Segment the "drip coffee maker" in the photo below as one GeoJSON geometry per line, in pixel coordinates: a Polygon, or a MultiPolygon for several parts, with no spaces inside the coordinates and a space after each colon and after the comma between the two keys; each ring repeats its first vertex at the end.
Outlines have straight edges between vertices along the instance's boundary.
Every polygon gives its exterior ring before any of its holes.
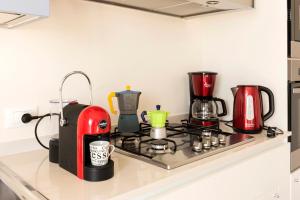
{"type": "Polygon", "coordinates": [[[225,116],[227,113],[226,105],[224,100],[219,98],[213,97],[213,92],[217,73],[213,72],[189,72],[190,99],[189,123],[200,126],[216,128],[219,124],[219,117],[225,116]]]}

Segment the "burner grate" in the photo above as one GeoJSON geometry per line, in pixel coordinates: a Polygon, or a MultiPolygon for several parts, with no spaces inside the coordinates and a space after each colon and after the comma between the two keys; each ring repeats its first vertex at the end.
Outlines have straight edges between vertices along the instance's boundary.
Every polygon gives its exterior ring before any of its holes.
{"type": "Polygon", "coordinates": [[[207,127],[191,124],[189,124],[187,120],[179,124],[170,123],[166,124],[167,137],[159,140],[151,138],[150,135],[151,125],[144,123],[140,123],[140,131],[133,133],[119,133],[117,127],[111,135],[111,142],[116,146],[116,151],[125,155],[142,160],[149,163],[168,169],[172,169],[179,166],[216,154],[247,143],[255,139],[251,136],[224,132],[220,129],[216,127],[207,127]],[[197,146],[197,151],[194,151],[194,150],[197,146]]]}

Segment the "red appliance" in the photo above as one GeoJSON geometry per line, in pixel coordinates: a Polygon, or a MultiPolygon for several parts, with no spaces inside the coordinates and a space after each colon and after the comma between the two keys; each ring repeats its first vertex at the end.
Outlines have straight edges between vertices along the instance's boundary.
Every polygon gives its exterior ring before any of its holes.
{"type": "Polygon", "coordinates": [[[209,127],[218,127],[219,123],[219,117],[227,115],[226,105],[224,100],[219,98],[213,97],[213,92],[217,73],[213,72],[208,72],[202,71],[204,72],[195,72],[189,73],[190,97],[190,103],[189,122],[194,125],[209,127]],[[219,105],[221,104],[222,112],[220,112],[219,105]]]}
{"type": "Polygon", "coordinates": [[[262,130],[264,125],[264,121],[270,118],[274,113],[275,108],[274,103],[274,95],[270,89],[262,86],[250,85],[240,85],[232,89],[234,97],[233,118],[233,126],[234,130],[238,132],[251,134],[258,133],[262,130]],[[265,92],[268,96],[269,104],[269,108],[268,112],[264,115],[263,106],[263,102],[261,92],[265,92]]]}
{"type": "Polygon", "coordinates": [[[67,122],[64,126],[60,126],[59,129],[58,162],[59,166],[72,173],[81,179],[89,181],[101,181],[106,180],[112,177],[114,173],[114,163],[110,158],[108,163],[104,166],[99,167],[91,165],[89,145],[92,141],[101,140],[110,141],[110,137],[111,123],[109,113],[102,108],[97,106],[90,106],[79,104],[69,104],[63,108],[64,118],[67,122]]]}
{"type": "Polygon", "coordinates": [[[195,73],[190,73],[191,83],[192,83],[193,95],[199,97],[205,97],[209,98],[213,97],[213,93],[216,77],[217,73],[213,72],[193,72],[195,73]]]}
{"type": "Polygon", "coordinates": [[[103,166],[94,166],[91,164],[89,144],[94,141],[102,140],[106,141],[110,141],[111,120],[107,111],[101,107],[89,105],[80,104],[76,102],[71,103],[63,107],[62,88],[66,79],[72,75],[77,74],[85,76],[89,83],[90,87],[90,104],[92,104],[92,89],[90,80],[86,74],[80,71],[75,71],[66,75],[63,80],[60,89],[60,99],[61,111],[60,115],[59,138],[51,141],[49,147],[49,158],[50,162],[58,163],[59,166],[75,175],[79,178],[89,181],[104,181],[114,176],[114,163],[110,158],[107,164],[103,166]]]}
{"type": "MultiPolygon", "coordinates": [[[[111,122],[109,114],[102,108],[97,106],[90,106],[82,110],[78,118],[77,125],[77,176],[82,179],[94,179],[93,175],[94,176],[100,176],[100,174],[97,175],[96,171],[97,171],[95,167],[91,166],[89,146],[89,143],[95,140],[105,140],[109,139],[109,136],[111,128],[111,122]]],[[[103,172],[101,176],[109,175],[109,173],[105,173],[103,172]]],[[[111,163],[107,165],[111,165],[111,163]]]]}

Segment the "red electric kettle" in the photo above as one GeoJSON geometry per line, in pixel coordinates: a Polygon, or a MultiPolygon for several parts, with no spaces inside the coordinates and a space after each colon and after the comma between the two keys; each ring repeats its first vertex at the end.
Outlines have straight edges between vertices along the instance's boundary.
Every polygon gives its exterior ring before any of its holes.
{"type": "Polygon", "coordinates": [[[233,129],[238,132],[251,134],[258,133],[262,130],[264,125],[264,121],[270,118],[274,113],[275,108],[274,103],[274,95],[270,89],[262,86],[250,85],[238,85],[237,87],[231,88],[234,96],[233,119],[233,129]],[[269,108],[268,112],[264,115],[263,106],[263,102],[261,92],[265,92],[268,96],[269,102],[269,108]]]}

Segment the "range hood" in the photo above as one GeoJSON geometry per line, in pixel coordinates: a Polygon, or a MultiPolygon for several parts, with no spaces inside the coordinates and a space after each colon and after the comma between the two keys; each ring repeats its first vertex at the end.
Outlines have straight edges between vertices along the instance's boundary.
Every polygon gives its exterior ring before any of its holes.
{"type": "Polygon", "coordinates": [[[0,0],[0,25],[1,27],[12,28],[41,18],[49,16],[49,0],[0,0]]]}
{"type": "Polygon", "coordinates": [[[92,1],[108,4],[130,8],[151,12],[173,16],[182,18],[194,16],[204,14],[219,12],[224,11],[244,9],[250,8],[254,8],[254,0],[88,0],[92,1]]]}

